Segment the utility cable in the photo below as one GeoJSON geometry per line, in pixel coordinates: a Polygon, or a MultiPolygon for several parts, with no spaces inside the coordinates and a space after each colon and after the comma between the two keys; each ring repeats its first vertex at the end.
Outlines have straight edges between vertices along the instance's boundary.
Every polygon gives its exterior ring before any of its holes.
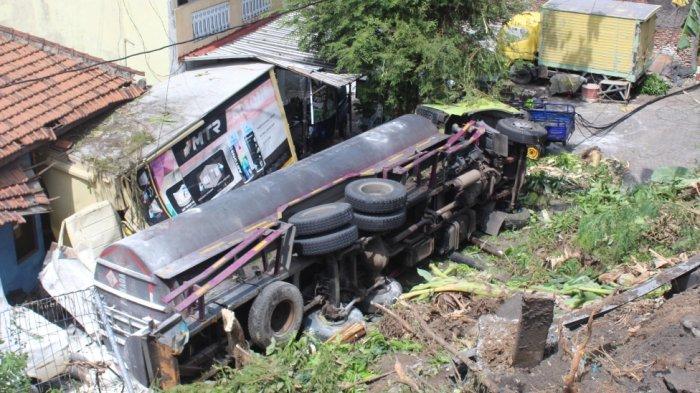
{"type": "Polygon", "coordinates": [[[617,119],[607,124],[597,125],[586,119],[579,113],[576,114],[576,123],[580,128],[582,134],[584,128],[590,135],[584,135],[585,138],[572,146],[575,147],[596,136],[604,136],[633,115],[652,104],[667,98],[692,91],[700,87],[700,83],[697,83],[689,87],[661,96],[655,98],[641,105],[617,119]]]}
{"type": "MultiPolygon", "coordinates": [[[[102,65],[126,60],[134,57],[152,53],[175,46],[181,45],[200,40],[217,35],[249,26],[259,22],[259,21],[250,22],[230,27],[215,33],[211,33],[203,36],[169,44],[163,46],[113,59],[100,61],[88,66],[79,67],[65,70],[41,77],[21,80],[14,80],[0,85],[0,89],[6,88],[14,85],[41,81],[58,75],[82,71],[94,68],[102,65]]],[[[316,0],[304,5],[282,11],[276,13],[277,17],[296,12],[331,0],[316,0]]]]}

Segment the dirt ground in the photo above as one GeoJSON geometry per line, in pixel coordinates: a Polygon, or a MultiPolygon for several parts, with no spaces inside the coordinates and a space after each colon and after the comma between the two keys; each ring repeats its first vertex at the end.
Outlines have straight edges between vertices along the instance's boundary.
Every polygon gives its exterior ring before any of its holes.
{"type": "MultiPolygon", "coordinates": [[[[639,299],[593,321],[592,334],[581,363],[575,386],[580,392],[700,392],[700,287],[667,298],[639,299]]],[[[443,392],[473,390],[457,378],[460,374],[450,361],[451,357],[438,345],[425,339],[423,349],[416,353],[384,356],[373,368],[381,377],[366,386],[368,392],[407,392],[412,390],[443,392]]],[[[476,345],[477,335],[476,325],[479,316],[495,313],[502,301],[494,299],[473,299],[461,294],[442,294],[435,302],[412,304],[411,310],[400,306],[394,309],[400,317],[416,326],[414,318],[420,318],[427,322],[430,328],[457,348],[472,348],[476,345]]],[[[511,368],[502,364],[492,364],[479,373],[480,377],[486,376],[505,392],[562,392],[564,377],[569,373],[572,361],[571,355],[558,347],[565,346],[573,353],[577,344],[582,342],[586,334],[585,325],[574,331],[565,330],[564,338],[556,339],[549,348],[547,357],[537,366],[530,370],[511,368]]],[[[385,316],[379,324],[380,331],[389,337],[400,338],[410,337],[394,319],[385,316]]]]}
{"type": "MultiPolygon", "coordinates": [[[[700,336],[696,335],[700,326],[700,287],[676,295],[669,299],[641,299],[628,304],[594,321],[592,327],[592,336],[586,349],[582,366],[580,380],[576,385],[581,392],[700,392],[700,336]]],[[[505,391],[532,392],[562,392],[564,376],[568,374],[572,363],[570,355],[560,349],[531,370],[500,370],[494,378],[505,391]]],[[[574,332],[568,332],[560,343],[572,347],[572,343],[580,343],[585,338],[586,330],[585,326],[574,332]]]]}
{"type": "MultiPolygon", "coordinates": [[[[412,321],[417,317],[425,321],[432,330],[457,348],[470,348],[475,346],[477,334],[476,325],[479,316],[495,312],[502,302],[498,299],[474,299],[462,293],[446,293],[438,296],[434,302],[411,303],[411,310],[399,306],[393,310],[406,321],[412,321]]],[[[456,376],[458,372],[452,364],[452,358],[443,349],[426,339],[421,351],[414,354],[384,355],[374,367],[375,371],[381,375],[389,373],[386,377],[368,385],[368,392],[396,392],[411,391],[408,385],[401,383],[396,371],[397,361],[401,365],[407,376],[417,384],[421,391],[451,391],[459,386],[456,376]]],[[[395,320],[389,317],[383,317],[379,323],[379,329],[385,336],[395,338],[411,338],[395,320]]]]}

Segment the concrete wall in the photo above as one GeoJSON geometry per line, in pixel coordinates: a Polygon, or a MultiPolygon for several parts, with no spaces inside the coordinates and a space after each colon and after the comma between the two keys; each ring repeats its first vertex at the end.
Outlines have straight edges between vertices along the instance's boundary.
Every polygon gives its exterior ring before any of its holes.
{"type": "MultiPolygon", "coordinates": [[[[171,0],[1,0],[0,5],[0,25],[10,27],[104,59],[113,59],[165,45],[175,39],[171,0]]],[[[165,79],[173,68],[176,49],[173,48],[131,58],[117,63],[145,72],[147,81],[151,84],[165,79]]]]}
{"type": "Polygon", "coordinates": [[[42,229],[42,217],[39,215],[34,215],[34,232],[37,246],[35,251],[19,262],[16,257],[13,227],[12,223],[0,226],[0,276],[1,286],[6,295],[13,291],[21,290],[27,293],[33,290],[38,285],[38,275],[42,267],[44,258],[46,253],[42,229]]]}
{"type": "MultiPolygon", "coordinates": [[[[190,0],[185,4],[177,7],[177,0],[0,0],[0,24],[43,38],[106,60],[119,58],[132,54],[161,47],[170,43],[186,41],[193,38],[192,13],[224,2],[229,2],[229,27],[242,25],[242,0],[190,0]]],[[[178,57],[232,33],[228,31],[219,35],[151,53],[130,58],[117,63],[144,72],[149,85],[164,80],[179,69],[178,57]]],[[[283,0],[271,0],[270,11],[283,9],[283,0]]]]}
{"type": "MultiPolygon", "coordinates": [[[[182,42],[193,38],[192,17],[192,13],[201,10],[226,2],[229,2],[229,27],[238,26],[244,24],[243,19],[242,0],[191,0],[187,3],[176,7],[174,12],[175,16],[175,21],[177,42],[182,42]]],[[[227,31],[220,34],[178,46],[178,55],[182,56],[194,50],[232,33],[232,31],[227,31]]],[[[270,12],[281,10],[283,6],[283,0],[271,0],[270,7],[270,12]]]]}

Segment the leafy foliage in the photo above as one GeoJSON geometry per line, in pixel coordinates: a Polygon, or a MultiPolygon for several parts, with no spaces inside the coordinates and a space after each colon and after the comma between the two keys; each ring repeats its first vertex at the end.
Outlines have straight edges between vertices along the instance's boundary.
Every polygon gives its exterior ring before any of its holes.
{"type": "Polygon", "coordinates": [[[24,371],[27,365],[26,355],[23,355],[12,352],[0,352],[0,391],[11,393],[22,393],[30,391],[31,385],[30,379],[26,375],[24,371]]]}
{"type": "Polygon", "coordinates": [[[229,392],[336,392],[341,391],[351,384],[373,376],[370,366],[382,355],[393,352],[413,352],[421,349],[421,344],[407,340],[388,339],[376,330],[370,330],[367,336],[356,344],[329,343],[321,344],[306,336],[280,347],[270,347],[266,356],[252,354],[249,364],[240,370],[222,368],[217,381],[212,385],[203,384],[187,385],[176,388],[174,392],[222,393],[229,392]]]}
{"type": "Polygon", "coordinates": [[[565,154],[545,158],[531,168],[527,183],[528,193],[525,200],[529,207],[543,211],[534,217],[531,225],[523,232],[517,233],[517,240],[506,252],[508,263],[503,266],[513,276],[508,285],[521,288],[544,283],[551,291],[573,295],[572,306],[576,306],[602,295],[592,289],[596,285],[588,285],[602,273],[623,265],[632,265],[652,259],[651,250],[668,255],[697,251],[700,247],[700,215],[698,211],[700,200],[694,190],[700,182],[700,171],[683,168],[660,168],[653,173],[651,182],[627,188],[621,184],[614,161],[604,161],[598,166],[588,165],[575,155],[565,154]],[[561,212],[552,208],[556,205],[565,207],[561,212]],[[576,288],[587,289],[574,292],[576,288]]]}
{"type": "Polygon", "coordinates": [[[641,94],[653,95],[657,96],[666,94],[670,89],[670,85],[662,78],[655,74],[651,74],[646,77],[642,83],[639,92],[641,94]]]}
{"type": "MultiPolygon", "coordinates": [[[[478,0],[462,1],[440,0],[329,0],[300,11],[294,22],[300,33],[304,48],[316,50],[323,59],[334,62],[345,72],[362,74],[368,78],[363,88],[357,91],[364,105],[381,103],[386,111],[393,115],[412,112],[421,100],[452,102],[474,93],[478,81],[498,81],[506,75],[506,60],[490,46],[484,43],[496,36],[489,23],[502,22],[523,6],[522,1],[500,1],[478,0]]],[[[308,0],[289,0],[289,7],[308,5],[308,0]]]]}

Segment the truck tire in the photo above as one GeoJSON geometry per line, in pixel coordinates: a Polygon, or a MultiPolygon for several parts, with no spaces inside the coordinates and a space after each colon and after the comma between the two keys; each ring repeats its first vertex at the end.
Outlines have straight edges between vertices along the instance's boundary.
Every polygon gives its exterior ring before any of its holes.
{"type": "Polygon", "coordinates": [[[543,126],[537,123],[527,120],[515,118],[506,118],[498,121],[495,128],[500,132],[508,137],[509,140],[518,143],[526,145],[536,145],[543,144],[547,138],[547,131],[543,126]]]}
{"type": "Polygon", "coordinates": [[[271,344],[273,339],[278,343],[284,343],[296,337],[303,319],[303,296],[297,287],[287,282],[277,281],[265,286],[252,303],[248,318],[248,328],[252,343],[260,348],[265,348],[271,344]]]}
{"type": "Polygon", "coordinates": [[[299,212],[293,215],[289,218],[288,222],[296,227],[297,236],[303,236],[312,235],[329,232],[350,223],[353,218],[353,214],[351,205],[347,203],[330,203],[312,207],[299,212]]]}
{"type": "Polygon", "coordinates": [[[358,228],[354,225],[348,225],[338,230],[324,235],[305,238],[295,239],[295,247],[300,255],[309,256],[314,256],[327,254],[336,251],[340,250],[353,244],[358,238],[358,228]]]}
{"type": "Polygon", "coordinates": [[[389,213],[405,208],[406,204],[407,193],[404,185],[398,182],[391,180],[375,178],[364,179],[356,180],[348,184],[345,189],[345,199],[353,208],[356,211],[373,214],[389,213]]]}
{"type": "Polygon", "coordinates": [[[361,230],[372,232],[378,232],[395,229],[403,225],[406,221],[406,210],[399,210],[399,211],[387,214],[376,215],[372,215],[356,212],[353,219],[354,224],[361,230]]]}

